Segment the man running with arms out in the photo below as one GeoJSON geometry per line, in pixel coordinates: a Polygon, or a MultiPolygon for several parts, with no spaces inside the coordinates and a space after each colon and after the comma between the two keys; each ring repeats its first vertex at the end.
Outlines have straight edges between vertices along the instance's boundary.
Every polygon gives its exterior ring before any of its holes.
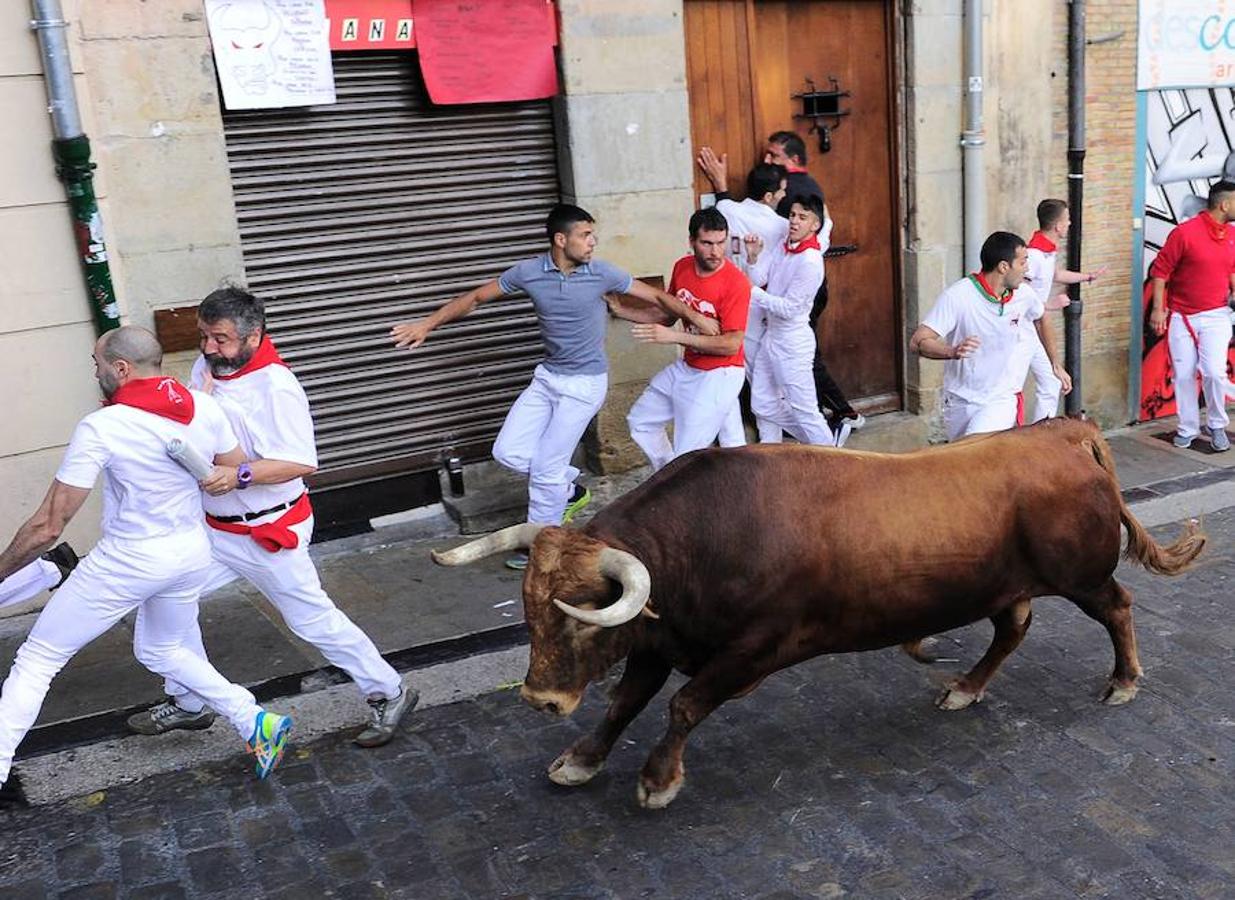
{"type": "Polygon", "coordinates": [[[994,232],[985,241],[980,251],[981,270],[947,287],[910,339],[909,350],[926,358],[946,360],[943,399],[944,423],[948,441],[955,441],[966,435],[1010,429],[1016,425],[1017,397],[1025,372],[1016,366],[1020,346],[1034,334],[1029,315],[1037,307],[1037,298],[1029,289],[1021,289],[1027,266],[1026,242],[1009,232],[994,232]]]}
{"type": "Polygon", "coordinates": [[[696,211],[688,221],[692,253],[676,261],[669,287],[682,301],[718,325],[719,334],[702,332],[694,326],[680,332],[667,323],[636,324],[631,331],[639,341],[683,345],[684,356],[658,372],[627,415],[633,441],[641,447],[656,471],[683,453],[710,446],[738,398],[745,376],[743,342],[752,286],[744,274],[726,258],[729,237],[726,219],[715,207],[696,211]],[[671,422],[674,427],[673,441],[669,440],[665,427],[671,422]]]}
{"type": "Polygon", "coordinates": [[[1150,267],[1153,294],[1150,324],[1156,334],[1166,334],[1174,375],[1178,423],[1174,446],[1187,449],[1200,433],[1200,416],[1196,380],[1198,368],[1206,401],[1207,421],[1212,450],[1220,453],[1231,448],[1225,429],[1230,420],[1224,406],[1230,385],[1226,372],[1232,325],[1227,305],[1229,296],[1235,292],[1235,227],[1230,223],[1235,216],[1235,182],[1218,181],[1210,189],[1207,209],[1173,229],[1150,267]]]}
{"type": "MultiPolygon", "coordinates": [[[[597,242],[593,216],[576,206],[560,203],[550,212],[546,224],[549,252],[516,264],[499,277],[456,298],[425,318],[394,326],[391,333],[397,347],[418,348],[435,328],[470,314],[478,304],[523,291],[534,303],[546,355],[527,387],[512,406],[495,441],[492,454],[500,464],[529,478],[527,522],[562,525],[590,501],[590,493],[575,482],[581,473],[569,462],[586,428],[603,404],[608,384],[608,362],[604,347],[607,313],[636,321],[667,314],[686,317],[701,329],[715,326],[668,294],[633,279],[629,274],[592,256],[597,242]],[[646,311],[625,306],[615,294],[628,294],[655,305],[646,311]]],[[[523,552],[506,561],[509,568],[525,568],[528,556],[523,552]]]]}
{"type": "MultiPolygon", "coordinates": [[[[191,384],[210,389],[239,437],[246,461],[221,467],[204,483],[206,520],[215,562],[205,594],[243,576],[278,609],[289,629],[353,679],[369,704],[370,722],[354,739],[359,746],[376,747],[391,741],[400,722],[419,700],[417,691],[404,687],[397,672],[384,660],[371,640],[338,608],[324,590],[308,550],[315,521],[303,478],[316,471],[317,457],[308,399],[297,379],[280,358],[267,333],[263,301],[238,287],[227,287],[210,293],[197,308],[202,354],[194,366],[191,384]]],[[[129,729],[142,734],[159,734],[176,729],[208,728],[214,717],[206,698],[172,678],[165,685],[170,699],[128,719],[129,729]]],[[[200,630],[195,623],[188,643],[204,659],[200,630]]]]}
{"type": "Polygon", "coordinates": [[[198,600],[211,566],[210,542],[203,521],[199,483],[166,454],[167,442],[177,438],[217,465],[237,466],[245,457],[218,403],[161,374],[162,351],[153,333],[129,325],[103,334],[94,347],[96,376],[108,404],[79,422],[47,496],[0,557],[0,577],[9,576],[50,547],[83,504],[101,473],[105,489],[101,540],[52,597],[19,650],[0,697],[0,806],[25,803],[11,763],[17,746],[36,719],[53,678],[78,651],[135,609],[138,661],[162,675],[185,683],[227,717],[257,756],[257,775],[263,779],[276,766],[285,747],[292,720],[260,709],[248,691],[229,682],[185,644],[196,625],[198,600]]]}

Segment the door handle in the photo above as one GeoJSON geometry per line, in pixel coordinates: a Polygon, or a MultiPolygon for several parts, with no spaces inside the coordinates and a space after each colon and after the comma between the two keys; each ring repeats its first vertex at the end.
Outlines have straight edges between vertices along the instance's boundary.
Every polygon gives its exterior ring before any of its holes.
{"type": "Polygon", "coordinates": [[[823,254],[825,259],[837,258],[855,253],[859,250],[858,244],[848,244],[844,245],[833,245],[823,254]]]}

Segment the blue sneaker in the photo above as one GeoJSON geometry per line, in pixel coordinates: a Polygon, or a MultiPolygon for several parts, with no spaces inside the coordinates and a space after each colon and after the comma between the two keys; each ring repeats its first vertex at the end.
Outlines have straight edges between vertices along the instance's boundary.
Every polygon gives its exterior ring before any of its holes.
{"type": "Polygon", "coordinates": [[[1231,441],[1225,429],[1215,429],[1210,427],[1211,443],[1211,447],[1214,452],[1225,452],[1231,448],[1231,441]]]}
{"type": "Polygon", "coordinates": [[[1194,438],[1184,436],[1178,433],[1172,439],[1173,444],[1176,448],[1183,449],[1187,449],[1191,447],[1194,438]]]}
{"type": "Polygon", "coordinates": [[[288,738],[293,723],[290,717],[263,711],[258,712],[253,735],[248,742],[248,748],[256,757],[255,771],[259,779],[265,779],[279,763],[286,748],[288,738]]]}

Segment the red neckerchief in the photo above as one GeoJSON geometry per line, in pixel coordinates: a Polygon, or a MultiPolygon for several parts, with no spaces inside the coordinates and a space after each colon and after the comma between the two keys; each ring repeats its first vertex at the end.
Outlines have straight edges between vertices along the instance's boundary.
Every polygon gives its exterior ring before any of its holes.
{"type": "Polygon", "coordinates": [[[1035,231],[1027,245],[1031,249],[1035,249],[1047,253],[1056,253],[1058,248],[1057,244],[1048,239],[1041,231],[1035,231]]]}
{"type": "Polygon", "coordinates": [[[190,423],[194,416],[194,401],[189,389],[171,377],[158,376],[131,380],[120,386],[108,401],[107,405],[124,405],[136,408],[185,424],[190,423]]]}
{"type": "Polygon", "coordinates": [[[803,252],[808,249],[814,249],[821,250],[821,246],[818,241],[817,235],[814,234],[801,241],[795,246],[791,246],[788,240],[784,243],[784,250],[789,254],[798,254],[803,252]]]}
{"type": "Polygon", "coordinates": [[[1217,222],[1207,210],[1203,210],[1201,214],[1204,218],[1205,224],[1209,235],[1215,242],[1225,242],[1227,238],[1227,224],[1217,222]]]}
{"type": "Polygon", "coordinates": [[[1014,293],[1011,289],[1007,290],[1001,295],[996,294],[980,272],[976,272],[969,275],[970,280],[988,302],[999,305],[999,315],[1002,316],[1006,305],[1012,298],[1014,293]]]}
{"type": "Polygon", "coordinates": [[[280,357],[269,335],[263,335],[258,347],[249,361],[240,370],[228,375],[214,375],[213,377],[219,380],[229,380],[238,378],[270,365],[288,366],[280,357]]]}
{"type": "Polygon", "coordinates": [[[803,173],[807,172],[807,167],[788,162],[784,166],[787,172],[792,173],[803,173]]]}

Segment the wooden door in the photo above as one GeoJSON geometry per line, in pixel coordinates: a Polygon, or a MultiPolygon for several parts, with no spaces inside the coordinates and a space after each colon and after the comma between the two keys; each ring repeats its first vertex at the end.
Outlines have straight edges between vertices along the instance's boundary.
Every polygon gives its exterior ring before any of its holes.
{"type": "MultiPolygon", "coordinates": [[[[833,254],[853,247],[852,252],[829,256],[826,265],[831,302],[819,325],[824,356],[835,378],[853,403],[868,412],[901,408],[902,327],[899,268],[899,201],[893,100],[892,9],[887,0],[685,0],[686,59],[694,150],[706,145],[729,155],[730,185],[739,197],[746,173],[760,159],[766,135],[779,130],[796,131],[807,144],[808,169],[823,187],[835,228],[832,235],[833,254]],[[808,89],[808,78],[821,90],[829,89],[831,75],[850,96],[840,104],[851,111],[831,132],[831,150],[820,152],[820,137],[810,121],[793,117],[802,112],[802,102],[792,96],[808,89]]],[[[694,184],[699,195],[712,189],[699,173],[694,184]]]]}

